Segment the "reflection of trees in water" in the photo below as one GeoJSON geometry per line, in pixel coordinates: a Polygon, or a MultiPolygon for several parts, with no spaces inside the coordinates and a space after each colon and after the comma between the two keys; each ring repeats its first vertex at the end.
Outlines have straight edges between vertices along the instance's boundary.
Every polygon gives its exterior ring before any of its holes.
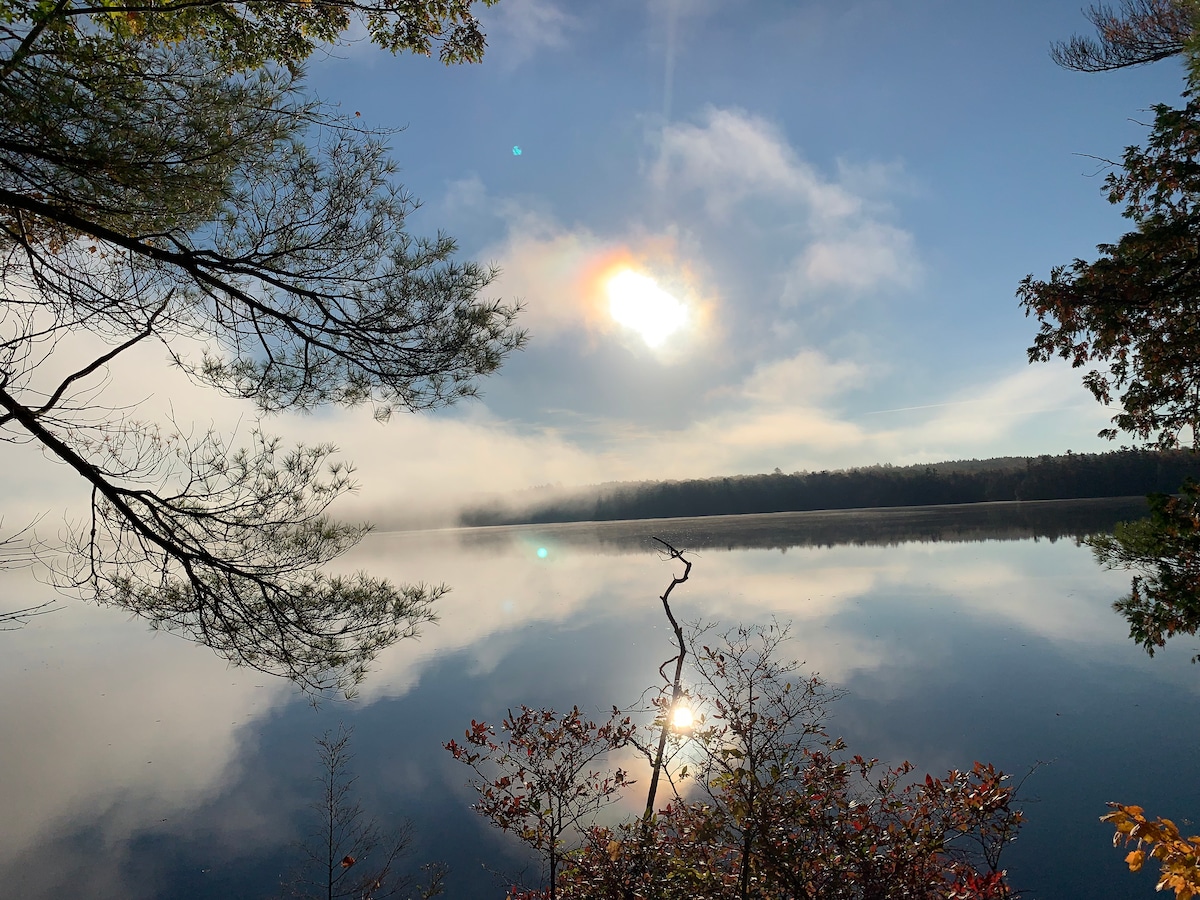
{"type": "MultiPolygon", "coordinates": [[[[1108,568],[1120,568],[1134,571],[1130,593],[1114,602],[1114,608],[1129,621],[1131,638],[1151,655],[1176,633],[1195,634],[1200,626],[1200,485],[1189,479],[1177,495],[1157,494],[1150,496],[1150,517],[1116,524],[1111,534],[1102,534],[1088,539],[1098,562],[1108,568]]],[[[1200,661],[1199,653],[1192,662],[1200,661]]]]}
{"type": "Polygon", "coordinates": [[[460,531],[459,539],[467,548],[502,548],[516,541],[536,541],[554,546],[588,547],[591,552],[607,553],[653,552],[652,535],[690,549],[787,549],[792,547],[891,546],[914,542],[955,542],[995,540],[1062,539],[1083,540],[1089,536],[1112,530],[1119,522],[1146,514],[1144,497],[1083,500],[986,503],[951,506],[828,511],[612,522],[573,523],[549,526],[513,526],[460,531]]]}
{"type": "MultiPolygon", "coordinates": [[[[0,570],[28,566],[34,561],[35,555],[29,545],[29,535],[35,522],[17,532],[0,536],[0,570]]],[[[53,611],[59,608],[54,601],[45,601],[13,608],[0,608],[0,631],[15,630],[25,625],[33,617],[53,611]]],[[[3,602],[8,603],[10,598],[6,597],[3,602]]],[[[26,602],[19,597],[16,602],[26,602]]],[[[4,521],[0,519],[0,527],[4,521]]]]}
{"type": "Polygon", "coordinates": [[[357,777],[348,770],[353,757],[349,747],[352,731],[339,725],[337,732],[327,732],[316,740],[321,767],[319,795],[310,808],[315,812],[313,832],[300,848],[303,859],[299,868],[282,886],[281,896],[295,900],[385,900],[389,898],[431,898],[442,894],[446,867],[440,864],[423,865],[424,884],[417,877],[401,871],[400,863],[411,845],[411,826],[406,823],[398,829],[389,831],[363,809],[356,797],[357,777]]]}
{"type": "MultiPolygon", "coordinates": [[[[677,763],[667,766],[661,750],[642,743],[632,718],[615,706],[606,723],[589,722],[576,707],[564,714],[522,706],[497,728],[473,719],[462,737],[443,746],[470,769],[481,801],[473,806],[495,826],[523,840],[542,862],[539,882],[511,889],[511,900],[587,900],[636,897],[657,900],[726,900],[754,898],[956,898],[982,900],[1015,897],[1000,859],[1025,820],[1007,776],[988,763],[921,780],[911,762],[892,767],[850,752],[843,740],[826,732],[827,707],[842,694],[782,654],[789,626],[738,626],[723,633],[700,626],[678,639],[688,651],[690,696],[705,712],[685,731],[669,729],[677,763]],[[671,793],[659,804],[651,792],[645,814],[615,823],[601,815],[631,782],[610,754],[633,746],[663,775],[671,793]]],[[[667,735],[670,702],[653,703],[649,734],[667,735]]]]}

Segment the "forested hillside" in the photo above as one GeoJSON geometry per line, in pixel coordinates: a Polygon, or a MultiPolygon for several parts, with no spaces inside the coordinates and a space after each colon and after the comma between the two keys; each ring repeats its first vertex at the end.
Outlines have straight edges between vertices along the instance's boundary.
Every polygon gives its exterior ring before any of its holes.
{"type": "Polygon", "coordinates": [[[511,498],[497,499],[462,511],[459,522],[466,526],[683,517],[813,510],[960,504],[994,501],[1042,500],[1133,496],[1176,491],[1186,477],[1200,478],[1200,457],[1189,451],[1122,450],[1108,453],[967,460],[898,467],[887,464],[847,470],[764,474],[678,481],[612,483],[569,491],[543,487],[511,498]]]}

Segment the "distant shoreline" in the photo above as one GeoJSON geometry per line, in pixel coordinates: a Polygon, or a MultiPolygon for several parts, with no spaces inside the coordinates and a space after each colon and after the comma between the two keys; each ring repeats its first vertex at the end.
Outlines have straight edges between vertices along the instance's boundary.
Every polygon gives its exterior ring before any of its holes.
{"type": "Polygon", "coordinates": [[[457,525],[436,529],[416,529],[412,531],[532,530],[547,527],[567,529],[577,526],[604,526],[623,527],[640,523],[661,523],[666,524],[715,519],[727,522],[734,520],[751,520],[766,516],[778,517],[797,516],[810,521],[831,520],[868,515],[903,517],[906,513],[952,513],[990,509],[999,510],[1047,508],[1052,509],[1063,508],[1063,504],[1079,504],[1097,507],[1111,506],[1125,509],[1148,508],[1146,495],[1134,495],[1038,500],[1010,500],[933,504],[915,504],[900,506],[836,508],[805,510],[788,510],[764,513],[718,513],[709,515],[593,520],[575,520],[560,522],[528,522],[497,525],[457,525]]]}
{"type": "Polygon", "coordinates": [[[1118,450],[1110,453],[967,460],[901,467],[886,465],[836,471],[781,473],[672,481],[604,484],[575,489],[542,488],[493,499],[461,511],[457,521],[459,528],[657,520],[795,512],[834,512],[974,506],[979,504],[1138,497],[1176,491],[1186,478],[1200,479],[1200,456],[1187,451],[1118,450]]]}
{"type": "Polygon", "coordinates": [[[967,542],[992,540],[1059,539],[1078,540],[1112,529],[1117,522],[1141,518],[1148,508],[1145,496],[1023,501],[987,501],[978,503],[745,514],[465,527],[438,530],[456,535],[465,547],[485,548],[514,541],[551,548],[552,555],[565,547],[587,547],[621,553],[655,551],[655,537],[687,550],[751,548],[768,549],[846,545],[889,546],[910,542],[967,542]]]}

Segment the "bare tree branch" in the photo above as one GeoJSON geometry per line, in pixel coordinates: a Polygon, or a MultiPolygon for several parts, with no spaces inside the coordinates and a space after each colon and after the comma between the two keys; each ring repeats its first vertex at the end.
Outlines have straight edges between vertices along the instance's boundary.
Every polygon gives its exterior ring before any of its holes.
{"type": "Polygon", "coordinates": [[[681,627],[674,616],[669,603],[670,596],[675,587],[686,582],[690,576],[692,562],[685,557],[683,551],[678,550],[661,538],[652,538],[663,547],[668,559],[684,562],[684,572],[674,577],[660,598],[666,615],[673,629],[679,652],[673,659],[676,664],[673,680],[667,679],[663,670],[672,660],[668,660],[660,666],[659,672],[671,687],[670,701],[659,711],[662,718],[658,743],[652,762],[651,775],[643,821],[648,826],[654,814],[654,804],[663,763],[668,735],[672,725],[671,719],[672,713],[683,694],[682,674],[686,653],[686,645],[681,627]]]}
{"type": "Polygon", "coordinates": [[[1069,69],[1085,72],[1100,72],[1141,65],[1163,60],[1183,53],[1195,31],[1197,13],[1194,4],[1187,0],[1121,0],[1118,8],[1103,4],[1092,5],[1084,13],[1097,30],[1097,37],[1074,36],[1069,40],[1052,45],[1051,56],[1057,64],[1069,69]]]}
{"type": "Polygon", "coordinates": [[[104,380],[132,348],[156,342],[193,381],[254,402],[260,413],[369,404],[377,417],[440,406],[468,396],[526,337],[514,326],[518,306],[483,297],[495,269],[455,258],[456,244],[444,234],[422,239],[405,231],[418,203],[397,184],[384,133],[367,129],[304,94],[301,64],[318,43],[336,43],[355,15],[363,17],[372,39],[388,49],[428,53],[436,45],[444,62],[478,60],[484,39],[470,10],[478,0],[143,2],[114,6],[61,0],[37,6],[13,6],[0,23],[0,441],[34,444],[80,477],[90,496],[89,508],[61,554],[39,546],[56,587],[129,610],[153,624],[204,643],[232,662],[288,676],[307,688],[353,690],[376,653],[430,621],[442,586],[398,585],[360,573],[331,575],[325,568],[366,534],[370,526],[333,522],[328,505],[354,487],[349,466],[332,461],[332,446],[285,448],[257,429],[243,450],[209,431],[195,440],[186,427],[171,433],[103,400],[104,380]],[[108,345],[84,364],[72,352],[83,332],[108,345]]]}

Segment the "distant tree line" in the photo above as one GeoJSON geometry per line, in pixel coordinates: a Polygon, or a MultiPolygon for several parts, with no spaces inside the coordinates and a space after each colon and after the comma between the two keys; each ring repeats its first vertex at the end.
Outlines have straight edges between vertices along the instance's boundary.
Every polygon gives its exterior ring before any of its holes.
{"type": "Polygon", "coordinates": [[[570,527],[523,525],[519,531],[483,528],[464,532],[458,537],[465,549],[502,553],[516,540],[533,539],[555,556],[567,550],[597,555],[642,554],[656,546],[655,537],[696,550],[786,550],[805,547],[862,546],[892,547],[907,543],[1061,540],[1081,541],[1113,531],[1119,524],[1143,519],[1150,509],[1145,497],[1091,498],[1069,502],[988,503],[942,507],[898,507],[864,510],[824,510],[766,516],[720,517],[571,523],[570,527]]]}
{"type": "Polygon", "coordinates": [[[476,526],[687,517],[840,509],[918,506],[1006,501],[1075,499],[1133,496],[1176,491],[1186,478],[1200,478],[1200,458],[1190,451],[1124,450],[1106,453],[968,460],[909,466],[880,465],[846,470],[765,474],[677,481],[617,483],[586,488],[569,494],[547,496],[548,488],[522,502],[495,501],[464,510],[458,519],[462,526],[476,526]]]}

